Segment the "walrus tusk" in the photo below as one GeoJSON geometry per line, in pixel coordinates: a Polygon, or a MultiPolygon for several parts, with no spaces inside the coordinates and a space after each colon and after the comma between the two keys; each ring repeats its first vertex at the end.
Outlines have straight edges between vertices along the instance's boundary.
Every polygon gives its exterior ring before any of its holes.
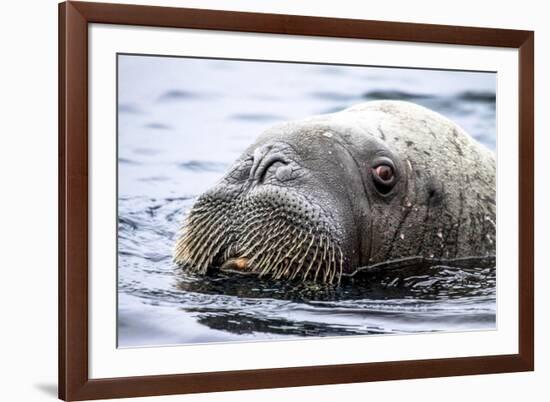
{"type": "Polygon", "coordinates": [[[238,258],[232,258],[223,263],[223,264],[220,269],[225,270],[246,270],[248,267],[249,259],[247,258],[242,257],[238,258]]]}

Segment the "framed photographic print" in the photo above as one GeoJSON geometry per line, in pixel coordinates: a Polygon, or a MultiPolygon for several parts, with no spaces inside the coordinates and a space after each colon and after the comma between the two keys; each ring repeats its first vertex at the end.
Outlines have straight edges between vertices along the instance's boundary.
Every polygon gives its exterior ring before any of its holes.
{"type": "Polygon", "coordinates": [[[67,2],[60,4],[59,52],[59,397],[74,400],[313,385],[534,370],[533,312],[533,172],[534,33],[526,31],[96,3],[67,2]]]}

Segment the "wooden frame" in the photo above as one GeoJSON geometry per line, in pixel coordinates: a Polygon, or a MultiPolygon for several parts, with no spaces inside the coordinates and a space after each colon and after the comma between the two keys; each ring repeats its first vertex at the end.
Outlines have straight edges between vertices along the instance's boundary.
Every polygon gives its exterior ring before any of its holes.
{"type": "Polygon", "coordinates": [[[533,273],[534,213],[534,32],[525,31],[418,24],[251,13],[97,3],[67,2],[59,5],[59,397],[65,400],[75,400],[253,389],[387,380],[526,371],[534,370],[534,277],[533,273]],[[519,179],[519,354],[506,355],[375,363],[317,366],[206,373],[99,379],[89,379],[88,371],[88,31],[89,23],[101,23],[320,36],[519,48],[519,161],[522,173],[519,179]]]}

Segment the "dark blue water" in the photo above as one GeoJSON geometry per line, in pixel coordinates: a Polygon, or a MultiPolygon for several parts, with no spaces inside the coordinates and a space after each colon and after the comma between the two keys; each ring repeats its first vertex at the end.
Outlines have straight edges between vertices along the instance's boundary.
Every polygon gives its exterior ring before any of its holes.
{"type": "Polygon", "coordinates": [[[214,184],[231,164],[262,130],[278,122],[339,110],[363,101],[379,99],[403,99],[429,107],[454,120],[480,142],[494,150],[496,140],[495,105],[496,78],[494,74],[395,69],[127,56],[119,56],[119,176],[118,180],[119,238],[118,276],[119,296],[119,343],[120,347],[270,339],[303,336],[366,335],[372,334],[495,329],[496,305],[495,264],[468,267],[416,266],[371,275],[368,281],[360,278],[344,282],[340,287],[263,281],[252,278],[222,274],[206,278],[179,271],[172,262],[171,252],[182,220],[198,195],[214,184]]]}

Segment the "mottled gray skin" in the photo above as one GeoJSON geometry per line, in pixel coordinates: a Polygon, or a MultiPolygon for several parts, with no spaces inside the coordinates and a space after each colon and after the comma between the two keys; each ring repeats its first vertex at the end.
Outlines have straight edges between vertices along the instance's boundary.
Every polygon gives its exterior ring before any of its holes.
{"type": "Polygon", "coordinates": [[[200,273],[222,266],[265,275],[277,279],[295,279],[334,282],[360,268],[391,260],[413,257],[432,259],[448,259],[492,256],[495,252],[495,159],[493,153],[475,141],[453,122],[434,112],[411,103],[396,101],[377,101],[357,105],[343,111],[279,125],[267,130],[242,155],[219,183],[200,197],[187,218],[175,251],[175,261],[200,273]],[[395,185],[381,192],[373,177],[373,168],[382,161],[389,161],[394,165],[395,185]]]}

